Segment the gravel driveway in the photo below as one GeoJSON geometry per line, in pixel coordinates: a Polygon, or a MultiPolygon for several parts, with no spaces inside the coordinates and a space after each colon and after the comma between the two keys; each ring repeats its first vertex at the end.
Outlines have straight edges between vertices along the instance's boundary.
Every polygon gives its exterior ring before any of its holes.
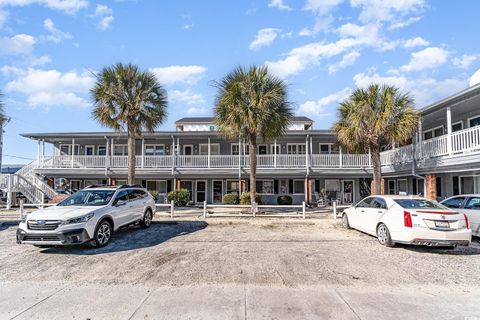
{"type": "Polygon", "coordinates": [[[156,220],[150,229],[144,230],[133,227],[118,232],[107,247],[99,249],[84,247],[58,248],[40,248],[28,245],[16,245],[15,240],[16,226],[6,223],[0,224],[0,281],[63,281],[75,284],[139,284],[165,286],[236,284],[275,285],[294,287],[317,285],[328,285],[358,287],[372,286],[433,287],[439,286],[462,290],[480,286],[480,244],[477,239],[470,247],[450,250],[405,246],[387,248],[380,246],[375,238],[353,230],[345,230],[332,220],[266,219],[241,219],[230,221],[215,219],[203,220],[192,218],[173,222],[156,220]]]}

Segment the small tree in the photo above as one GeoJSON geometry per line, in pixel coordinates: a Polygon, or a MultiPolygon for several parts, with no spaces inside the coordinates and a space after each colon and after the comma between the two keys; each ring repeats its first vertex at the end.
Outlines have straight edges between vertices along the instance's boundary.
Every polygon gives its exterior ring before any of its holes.
{"type": "Polygon", "coordinates": [[[414,100],[409,94],[400,92],[398,88],[385,85],[371,84],[367,89],[358,88],[344,101],[340,103],[339,111],[340,115],[339,120],[334,124],[333,129],[341,146],[351,152],[371,152],[371,161],[373,168],[374,194],[381,194],[381,175],[380,148],[382,142],[401,145],[409,141],[417,127],[420,115],[414,110],[414,100]]]}

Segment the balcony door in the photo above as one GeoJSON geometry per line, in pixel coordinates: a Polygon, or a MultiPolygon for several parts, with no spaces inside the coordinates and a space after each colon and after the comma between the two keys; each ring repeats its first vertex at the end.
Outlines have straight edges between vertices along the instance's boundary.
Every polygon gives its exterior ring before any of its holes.
{"type": "Polygon", "coordinates": [[[213,204],[214,203],[222,203],[223,201],[223,181],[221,180],[213,180],[212,185],[213,204]]]}
{"type": "Polygon", "coordinates": [[[342,202],[346,204],[352,203],[354,200],[354,181],[352,180],[342,180],[342,202]]]}
{"type": "Polygon", "coordinates": [[[258,147],[258,154],[261,155],[265,155],[267,154],[268,146],[265,144],[260,144],[258,147]]]}
{"type": "Polygon", "coordinates": [[[183,145],[183,154],[186,155],[192,155],[193,153],[193,145],[183,145]]]}

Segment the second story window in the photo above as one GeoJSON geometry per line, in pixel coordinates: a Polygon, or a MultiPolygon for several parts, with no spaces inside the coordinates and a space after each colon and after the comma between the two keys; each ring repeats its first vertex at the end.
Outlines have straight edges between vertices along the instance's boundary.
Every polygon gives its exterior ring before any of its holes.
{"type": "Polygon", "coordinates": [[[306,154],[306,148],[305,144],[288,144],[287,147],[287,153],[290,154],[306,154]]]}
{"type": "Polygon", "coordinates": [[[424,140],[428,140],[433,138],[438,137],[444,134],[444,131],[443,126],[440,126],[423,132],[424,138],[424,140]]]}
{"type": "Polygon", "coordinates": [[[165,149],[164,145],[146,145],[145,148],[145,155],[148,156],[160,156],[165,155],[165,149]]]}
{"type": "MultiPolygon", "coordinates": [[[[237,144],[231,144],[231,154],[234,155],[239,155],[240,151],[238,142],[237,144]]],[[[241,147],[243,149],[241,153],[242,154],[248,155],[249,153],[249,145],[246,145],[242,144],[241,147]]]]}
{"type": "Polygon", "coordinates": [[[105,156],[106,154],[106,146],[98,146],[98,155],[100,155],[105,156]]]}
{"type": "Polygon", "coordinates": [[[471,118],[468,120],[469,124],[469,127],[474,127],[480,125],[480,116],[475,116],[477,117],[471,118]]]}
{"type": "Polygon", "coordinates": [[[128,149],[127,145],[114,145],[114,155],[117,156],[124,156],[128,154],[128,149]]]}
{"type": "MultiPolygon", "coordinates": [[[[213,155],[219,155],[220,153],[220,145],[216,143],[214,144],[210,144],[210,154],[213,155]]],[[[199,155],[208,155],[208,144],[200,144],[199,147],[199,155]]]]}

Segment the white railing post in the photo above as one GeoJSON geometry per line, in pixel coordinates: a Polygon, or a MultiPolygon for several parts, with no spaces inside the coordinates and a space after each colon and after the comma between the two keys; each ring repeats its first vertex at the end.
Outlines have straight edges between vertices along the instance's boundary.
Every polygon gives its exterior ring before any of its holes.
{"type": "Polygon", "coordinates": [[[74,165],[74,157],[75,151],[74,153],[75,149],[75,140],[76,139],[72,138],[71,156],[71,166],[73,169],[74,165]]]}
{"type": "Polygon", "coordinates": [[[142,136],[141,147],[142,148],[141,155],[141,168],[144,168],[145,151],[145,142],[143,137],[142,136]]]}
{"type": "Polygon", "coordinates": [[[306,219],[306,204],[304,200],[302,203],[302,218],[305,219],[306,219]]]}
{"type": "Polygon", "coordinates": [[[19,216],[20,220],[22,220],[24,215],[24,201],[25,200],[21,199],[19,205],[20,205],[19,212],[19,216]]]}
{"type": "Polygon", "coordinates": [[[207,203],[205,200],[203,203],[203,218],[206,219],[207,217],[207,203]]]}
{"type": "Polygon", "coordinates": [[[337,219],[337,201],[335,200],[333,200],[333,213],[334,219],[337,219]]]}
{"type": "Polygon", "coordinates": [[[368,167],[370,168],[372,167],[371,162],[371,150],[369,146],[368,153],[368,167]]]}
{"type": "Polygon", "coordinates": [[[252,202],[251,207],[252,213],[254,218],[255,217],[256,217],[257,206],[256,202],[252,202]]]}
{"type": "Polygon", "coordinates": [[[448,114],[446,116],[447,120],[447,154],[452,154],[452,130],[451,115],[451,111],[450,107],[447,107],[446,113],[448,114]]]}
{"type": "Polygon", "coordinates": [[[173,218],[174,216],[174,200],[171,200],[170,207],[170,217],[173,218]]]}
{"type": "Polygon", "coordinates": [[[343,166],[343,155],[341,145],[339,148],[339,167],[342,168],[343,166]]]}
{"type": "Polygon", "coordinates": [[[274,143],[274,168],[278,167],[277,166],[277,141],[275,138],[274,143]]]}

